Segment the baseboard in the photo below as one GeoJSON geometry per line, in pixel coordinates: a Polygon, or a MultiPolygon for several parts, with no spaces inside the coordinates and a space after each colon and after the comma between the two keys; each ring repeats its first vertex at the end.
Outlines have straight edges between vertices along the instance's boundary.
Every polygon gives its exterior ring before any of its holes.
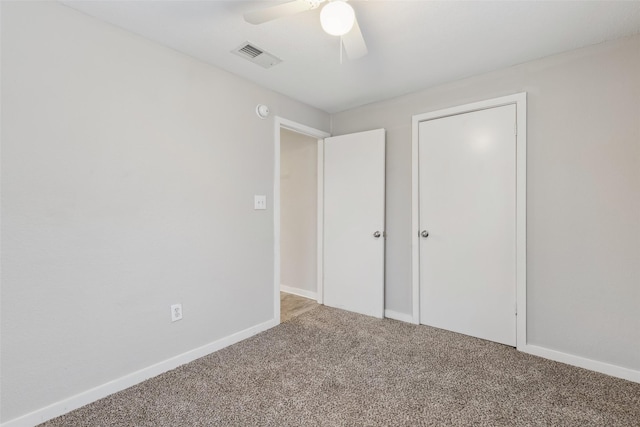
{"type": "Polygon", "coordinates": [[[176,356],[114,380],[53,404],[14,419],[2,423],[0,427],[31,427],[67,413],[112,394],[130,387],[156,376],[236,343],[269,329],[277,325],[277,321],[273,319],[220,339],[211,343],[176,356]]]}
{"type": "Polygon", "coordinates": [[[413,316],[409,314],[402,313],[391,310],[386,309],[385,308],[384,313],[385,318],[388,318],[400,321],[409,323],[413,323],[413,316]]]}
{"type": "MultiPolygon", "coordinates": [[[[574,355],[529,344],[524,345],[517,350],[530,354],[555,361],[582,368],[638,383],[640,383],[640,371],[622,367],[574,355]]],[[[387,309],[384,313],[386,318],[388,318],[410,323],[414,322],[413,316],[408,314],[402,313],[387,309]]]]}
{"type": "Polygon", "coordinates": [[[640,383],[640,371],[622,367],[569,354],[533,345],[527,344],[519,350],[529,354],[552,360],[574,366],[594,371],[630,381],[640,383]]]}
{"type": "MultiPolygon", "coordinates": [[[[276,326],[277,322],[273,319],[220,339],[204,346],[197,348],[122,377],[53,404],[1,424],[1,427],[31,427],[67,413],[112,394],[130,387],[148,379],[248,338],[252,336],[276,326]]],[[[640,371],[622,367],[557,351],[534,345],[526,344],[520,350],[526,353],[630,381],[640,383],[640,371]]],[[[388,310],[384,310],[385,317],[392,319],[411,323],[413,319],[411,315],[388,310]]],[[[288,292],[283,286],[282,291],[299,295],[295,292],[288,292]]],[[[286,288],[295,291],[300,291],[294,288],[286,288]]],[[[314,296],[301,295],[310,298],[314,296]]]]}
{"type": "Polygon", "coordinates": [[[281,284],[280,289],[283,292],[296,295],[307,298],[315,300],[317,300],[317,292],[310,291],[297,288],[295,288],[287,286],[281,284]]]}

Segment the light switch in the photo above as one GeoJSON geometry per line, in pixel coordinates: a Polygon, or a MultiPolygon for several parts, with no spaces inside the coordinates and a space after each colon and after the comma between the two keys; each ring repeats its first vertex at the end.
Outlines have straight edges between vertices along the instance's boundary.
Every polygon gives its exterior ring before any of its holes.
{"type": "Polygon", "coordinates": [[[254,195],[254,210],[266,210],[266,195],[254,195]]]}

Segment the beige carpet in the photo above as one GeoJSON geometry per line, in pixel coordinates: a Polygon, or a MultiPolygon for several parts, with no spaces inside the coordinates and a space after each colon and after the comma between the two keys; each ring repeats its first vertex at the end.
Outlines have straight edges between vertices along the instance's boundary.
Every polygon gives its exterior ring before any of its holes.
{"type": "Polygon", "coordinates": [[[99,401],[45,424],[50,426],[461,426],[640,426],[640,385],[520,353],[509,347],[441,330],[389,320],[379,320],[325,307],[319,307],[266,332],[99,401]]]}

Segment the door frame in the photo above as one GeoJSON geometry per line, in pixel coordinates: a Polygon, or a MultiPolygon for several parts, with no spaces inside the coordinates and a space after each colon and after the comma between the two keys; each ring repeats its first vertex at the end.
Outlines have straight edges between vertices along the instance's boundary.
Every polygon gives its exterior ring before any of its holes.
{"type": "Polygon", "coordinates": [[[280,212],[281,192],[280,186],[281,160],[281,132],[282,128],[317,139],[317,258],[317,302],[322,305],[323,299],[323,258],[322,254],[323,244],[323,225],[324,219],[323,215],[324,189],[324,138],[331,136],[331,134],[275,115],[274,122],[274,144],[273,207],[274,235],[274,275],[273,279],[274,293],[274,318],[279,325],[280,321],[280,289],[281,273],[280,269],[281,255],[281,228],[280,224],[281,218],[280,212]]]}
{"type": "Polygon", "coordinates": [[[523,92],[506,96],[415,115],[412,118],[412,236],[412,293],[413,305],[412,320],[414,324],[420,324],[420,277],[419,244],[419,162],[418,156],[419,142],[419,126],[420,122],[513,104],[516,106],[516,273],[516,348],[522,351],[526,345],[526,207],[526,125],[527,93],[523,92]]]}

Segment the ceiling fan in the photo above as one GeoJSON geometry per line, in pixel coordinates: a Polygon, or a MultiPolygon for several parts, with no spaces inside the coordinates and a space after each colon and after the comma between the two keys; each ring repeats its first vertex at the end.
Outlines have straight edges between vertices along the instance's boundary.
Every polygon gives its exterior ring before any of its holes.
{"type": "Polygon", "coordinates": [[[329,34],[341,37],[342,45],[348,57],[353,60],[366,55],[368,51],[353,9],[345,0],[293,0],[281,4],[245,13],[244,18],[246,22],[256,25],[280,18],[315,9],[319,7],[322,2],[328,2],[322,7],[320,18],[322,28],[329,34]]]}

